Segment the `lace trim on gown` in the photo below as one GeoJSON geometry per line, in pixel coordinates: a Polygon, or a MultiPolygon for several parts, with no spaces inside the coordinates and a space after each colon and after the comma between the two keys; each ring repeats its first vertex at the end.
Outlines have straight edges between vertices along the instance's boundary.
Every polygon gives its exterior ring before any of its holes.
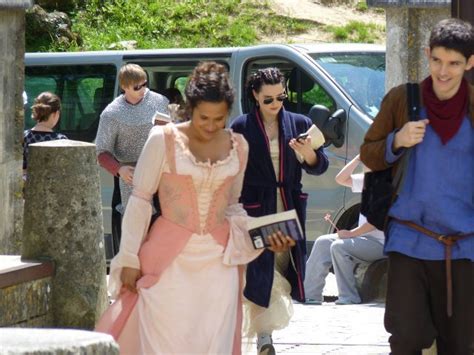
{"type": "Polygon", "coordinates": [[[210,160],[204,161],[198,161],[194,154],[190,150],[188,145],[184,142],[183,138],[183,134],[173,124],[173,132],[175,136],[175,141],[179,146],[182,152],[186,156],[192,161],[194,165],[203,167],[207,168],[220,166],[225,165],[229,162],[236,157],[239,143],[231,129],[226,129],[224,130],[230,134],[232,145],[228,155],[225,158],[212,163],[210,160]]]}

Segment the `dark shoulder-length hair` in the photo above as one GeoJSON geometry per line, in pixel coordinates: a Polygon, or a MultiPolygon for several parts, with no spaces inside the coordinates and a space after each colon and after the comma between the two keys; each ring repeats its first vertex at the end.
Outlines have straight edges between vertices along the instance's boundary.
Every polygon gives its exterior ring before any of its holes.
{"type": "Polygon", "coordinates": [[[285,88],[285,77],[278,68],[274,67],[267,67],[269,68],[259,69],[255,73],[251,74],[247,80],[246,88],[248,97],[255,104],[256,102],[254,97],[253,92],[259,93],[263,85],[271,85],[282,84],[285,88]]]}

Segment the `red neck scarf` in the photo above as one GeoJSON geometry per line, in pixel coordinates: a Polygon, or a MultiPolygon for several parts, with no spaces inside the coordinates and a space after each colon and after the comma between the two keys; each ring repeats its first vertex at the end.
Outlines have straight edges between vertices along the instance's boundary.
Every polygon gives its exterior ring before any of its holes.
{"type": "Polygon", "coordinates": [[[467,115],[468,101],[468,86],[467,81],[463,79],[457,93],[451,98],[447,100],[441,100],[435,95],[431,75],[421,83],[423,101],[426,108],[430,125],[441,139],[443,145],[455,136],[461,126],[463,119],[467,115]]]}

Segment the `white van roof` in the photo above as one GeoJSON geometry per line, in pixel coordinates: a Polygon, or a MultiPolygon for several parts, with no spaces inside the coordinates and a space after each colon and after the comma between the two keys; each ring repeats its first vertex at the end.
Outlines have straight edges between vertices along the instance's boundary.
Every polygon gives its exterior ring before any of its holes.
{"type": "Polygon", "coordinates": [[[47,58],[53,62],[60,59],[63,64],[74,63],[76,59],[81,58],[81,62],[97,62],[97,58],[100,57],[101,61],[108,62],[106,61],[114,62],[119,58],[126,60],[132,60],[136,58],[143,58],[158,56],[162,57],[173,56],[202,56],[211,55],[214,57],[226,57],[243,48],[259,48],[263,50],[266,47],[270,48],[281,47],[292,47],[300,52],[317,53],[351,52],[355,51],[360,52],[384,52],[386,48],[382,45],[351,43],[319,43],[315,44],[267,44],[245,47],[226,47],[204,48],[176,48],[160,49],[103,51],[61,52],[26,53],[25,57],[28,65],[34,65],[37,60],[43,62],[47,58]]]}
{"type": "Polygon", "coordinates": [[[291,46],[300,51],[304,51],[310,53],[339,53],[356,52],[385,52],[385,46],[377,44],[353,43],[318,43],[314,44],[295,44],[291,46]]]}

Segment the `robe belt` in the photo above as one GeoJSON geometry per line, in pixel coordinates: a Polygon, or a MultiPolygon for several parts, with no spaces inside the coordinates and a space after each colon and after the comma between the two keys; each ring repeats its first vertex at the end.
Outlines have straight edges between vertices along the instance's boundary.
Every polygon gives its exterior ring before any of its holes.
{"type": "Polygon", "coordinates": [[[402,224],[412,228],[423,234],[432,238],[444,244],[445,246],[445,253],[446,275],[447,299],[447,311],[448,317],[452,317],[452,268],[451,257],[452,247],[456,242],[465,238],[474,236],[474,233],[454,234],[449,235],[436,233],[428,229],[413,222],[409,221],[401,220],[394,218],[392,218],[396,221],[402,224]]]}

